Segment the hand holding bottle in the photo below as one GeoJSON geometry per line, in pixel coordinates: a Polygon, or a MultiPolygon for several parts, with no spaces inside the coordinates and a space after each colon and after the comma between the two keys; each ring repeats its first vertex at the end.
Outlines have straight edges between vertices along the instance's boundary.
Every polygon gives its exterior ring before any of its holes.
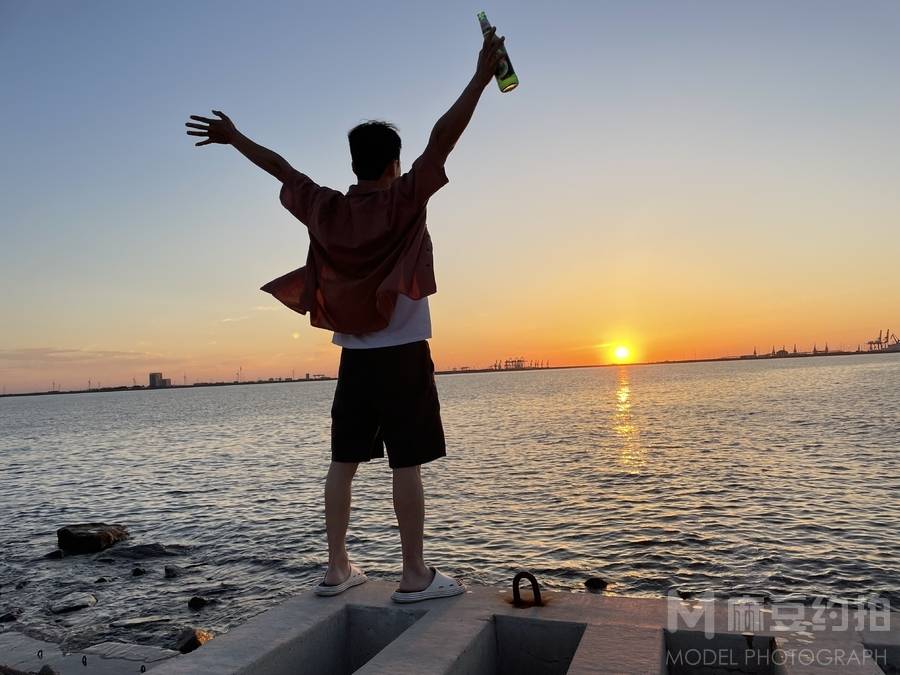
{"type": "MultiPolygon", "coordinates": [[[[501,92],[506,93],[518,87],[519,81],[510,61],[504,45],[505,37],[496,38],[496,27],[492,26],[486,16],[485,12],[479,12],[477,16],[484,39],[484,43],[479,59],[479,74],[481,73],[482,57],[494,64],[494,69],[491,74],[495,77],[501,92]]],[[[485,68],[489,65],[485,63],[485,68]]]]}
{"type": "Polygon", "coordinates": [[[484,37],[483,44],[478,56],[476,71],[476,77],[485,87],[495,75],[499,64],[504,55],[503,44],[505,37],[496,37],[496,28],[492,27],[484,33],[484,37]]]}

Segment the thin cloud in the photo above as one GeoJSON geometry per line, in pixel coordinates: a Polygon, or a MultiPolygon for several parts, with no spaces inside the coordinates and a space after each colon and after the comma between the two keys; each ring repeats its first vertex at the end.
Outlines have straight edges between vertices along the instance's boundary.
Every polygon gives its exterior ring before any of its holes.
{"type": "Polygon", "coordinates": [[[238,322],[246,320],[250,317],[246,316],[241,316],[239,317],[229,317],[221,319],[220,322],[225,323],[238,322]]]}
{"type": "Polygon", "coordinates": [[[604,343],[596,343],[586,344],[564,348],[555,351],[567,352],[580,351],[590,350],[588,349],[607,348],[613,346],[613,343],[606,342],[604,343]]]}
{"type": "Polygon", "coordinates": [[[0,361],[21,366],[38,365],[66,365],[96,363],[100,362],[129,363],[141,363],[151,360],[158,362],[171,362],[175,360],[160,355],[147,352],[111,350],[81,349],[44,347],[0,349],[0,361]]]}

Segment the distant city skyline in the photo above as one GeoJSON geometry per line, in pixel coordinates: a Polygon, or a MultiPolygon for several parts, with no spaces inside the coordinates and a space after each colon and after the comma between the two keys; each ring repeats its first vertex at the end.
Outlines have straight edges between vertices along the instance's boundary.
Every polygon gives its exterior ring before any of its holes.
{"type": "MultiPolygon", "coordinates": [[[[760,350],[754,346],[752,353],[740,354],[725,354],[714,356],[685,356],[675,359],[636,361],[629,349],[620,346],[612,351],[611,359],[601,363],[571,363],[553,364],[541,359],[527,359],[520,357],[496,360],[490,364],[481,366],[463,365],[436,369],[438,373],[457,373],[516,370],[563,369],[586,367],[660,365],[679,363],[744,360],[757,358],[762,359],[797,356],[816,356],[893,353],[900,353],[900,337],[887,330],[883,338],[880,332],[877,339],[857,344],[855,348],[842,345],[829,347],[827,340],[821,348],[816,343],[807,349],[800,349],[795,342],[789,350],[785,343],[778,349],[774,344],[770,350],[760,350]]],[[[132,377],[130,388],[126,383],[104,383],[88,379],[88,387],[83,389],[76,386],[65,388],[54,380],[48,389],[7,391],[6,385],[0,386],[0,394],[45,393],[59,392],[64,393],[91,391],[107,391],[113,389],[153,389],[202,385],[247,384],[274,382],[294,382],[336,379],[338,373],[303,373],[298,376],[295,368],[290,375],[257,375],[243,372],[243,367],[239,366],[232,379],[226,377],[219,379],[190,379],[183,373],[181,382],[172,383],[171,378],[165,378],[161,372],[152,372],[147,375],[148,383],[137,385],[137,377],[132,377]]]]}
{"type": "MultiPolygon", "coordinates": [[[[828,0],[814,3],[527,3],[499,2],[482,7],[504,35],[522,85],[507,95],[491,87],[446,167],[450,182],[428,205],[439,293],[431,299],[434,361],[439,369],[486,366],[498,359],[523,357],[561,365],[611,362],[622,345],[633,362],[737,355],[784,345],[863,347],[884,328],[900,329],[897,259],[900,242],[900,89],[896,88],[900,4],[877,0],[859,5],[828,0]]],[[[249,378],[336,372],[339,351],[322,332],[260,291],[258,286],[305,261],[307,233],[278,203],[278,184],[225,147],[196,149],[183,133],[187,114],[225,110],[245,134],[271,147],[320,183],[342,190],[353,182],[345,132],[364,118],[385,118],[398,124],[403,139],[402,166],[407,169],[426,141],[430,128],[472,74],[480,37],[474,6],[404,2],[375,6],[360,2],[303,4],[273,1],[233,7],[206,2],[160,5],[3,3],[0,7],[0,70],[6,93],[0,115],[6,157],[0,168],[0,384],[9,392],[78,388],[92,382],[128,384],[153,372],[171,373],[172,382],[224,379],[242,367],[249,378]]]]}

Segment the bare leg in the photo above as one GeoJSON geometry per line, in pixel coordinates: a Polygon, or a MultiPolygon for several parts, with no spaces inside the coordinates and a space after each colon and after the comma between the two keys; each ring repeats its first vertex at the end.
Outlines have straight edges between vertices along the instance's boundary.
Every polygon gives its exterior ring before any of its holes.
{"type": "Polygon", "coordinates": [[[402,592],[410,592],[421,591],[428,587],[432,579],[432,572],[425,564],[423,556],[424,510],[424,496],[419,466],[393,469],[393,502],[401,537],[403,561],[403,569],[401,581],[398,590],[402,592]]]}
{"type": "Polygon", "coordinates": [[[359,463],[337,462],[332,461],[326,478],[325,495],[325,512],[329,554],[328,568],[324,580],[325,584],[340,584],[350,576],[350,564],[345,545],[345,538],[349,523],[351,499],[351,484],[359,463]]]}

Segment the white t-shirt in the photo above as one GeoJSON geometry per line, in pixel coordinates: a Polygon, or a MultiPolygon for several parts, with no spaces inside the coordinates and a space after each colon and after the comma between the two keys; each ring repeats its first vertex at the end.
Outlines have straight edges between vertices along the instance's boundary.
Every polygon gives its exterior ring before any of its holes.
{"type": "Polygon", "coordinates": [[[365,349],[400,345],[430,339],[432,334],[430,314],[427,296],[417,300],[413,300],[402,294],[397,296],[394,312],[388,326],[383,329],[374,332],[355,335],[335,332],[332,339],[332,343],[348,349],[365,349]]]}

